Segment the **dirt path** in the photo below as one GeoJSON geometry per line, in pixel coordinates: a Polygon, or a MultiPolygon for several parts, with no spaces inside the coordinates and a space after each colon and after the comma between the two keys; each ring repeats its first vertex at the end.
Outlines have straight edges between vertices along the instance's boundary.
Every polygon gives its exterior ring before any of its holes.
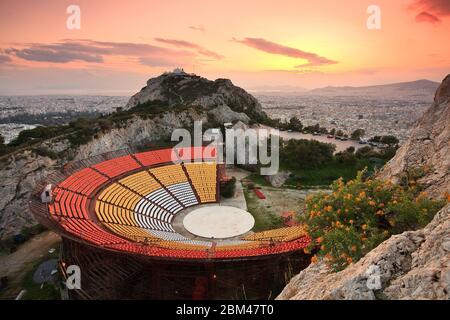
{"type": "Polygon", "coordinates": [[[8,288],[1,296],[10,296],[16,294],[18,289],[20,292],[20,285],[25,275],[30,271],[33,266],[33,263],[47,254],[50,248],[56,248],[61,240],[60,236],[50,231],[46,231],[32,238],[23,244],[12,254],[4,256],[0,256],[0,277],[7,276],[8,278],[8,288]]]}
{"type": "Polygon", "coordinates": [[[243,179],[251,174],[250,172],[239,168],[233,168],[227,168],[227,175],[236,178],[236,188],[234,196],[230,198],[226,198],[222,197],[220,201],[221,205],[234,207],[242,209],[247,211],[247,205],[241,180],[243,179]]]}

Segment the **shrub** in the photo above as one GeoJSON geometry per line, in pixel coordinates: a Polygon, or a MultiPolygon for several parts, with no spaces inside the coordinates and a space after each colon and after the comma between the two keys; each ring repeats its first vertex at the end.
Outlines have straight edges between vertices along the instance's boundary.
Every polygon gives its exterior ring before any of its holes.
{"type": "Polygon", "coordinates": [[[111,131],[113,124],[111,120],[109,119],[99,119],[98,122],[98,124],[102,132],[105,133],[111,131]]]}
{"type": "Polygon", "coordinates": [[[410,191],[388,181],[374,180],[363,181],[364,171],[360,171],[356,178],[345,183],[340,178],[332,184],[332,194],[319,193],[306,199],[306,213],[301,219],[306,225],[309,234],[313,240],[310,245],[309,250],[318,249],[317,255],[322,257],[336,271],[344,269],[347,265],[358,260],[383,241],[392,235],[408,230],[413,230],[425,226],[433,217],[438,210],[444,205],[444,201],[435,201],[427,199],[423,193],[417,195],[410,191]]]}
{"type": "Polygon", "coordinates": [[[221,196],[226,198],[230,198],[234,196],[236,187],[236,179],[237,178],[233,177],[223,185],[220,190],[221,196]]]}
{"type": "Polygon", "coordinates": [[[34,149],[33,150],[36,154],[43,157],[47,157],[54,160],[58,158],[58,154],[55,152],[47,148],[41,146],[34,149]]]}

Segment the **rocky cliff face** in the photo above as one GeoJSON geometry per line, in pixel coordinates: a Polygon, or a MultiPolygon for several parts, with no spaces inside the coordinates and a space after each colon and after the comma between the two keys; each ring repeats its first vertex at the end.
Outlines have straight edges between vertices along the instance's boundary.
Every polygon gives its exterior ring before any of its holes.
{"type": "Polygon", "coordinates": [[[146,87],[131,98],[126,107],[128,109],[147,102],[158,100],[167,110],[151,118],[142,118],[135,115],[125,123],[105,133],[100,133],[91,141],[74,149],[66,139],[44,141],[41,146],[62,156],[57,161],[37,154],[30,150],[25,150],[6,157],[2,157],[0,164],[0,240],[20,232],[22,228],[34,225],[36,222],[28,210],[28,199],[36,183],[48,175],[58,170],[69,161],[82,159],[99,154],[128,147],[140,146],[146,143],[169,139],[174,128],[192,127],[193,121],[200,120],[206,122],[212,117],[216,122],[250,121],[255,114],[257,118],[265,116],[257,100],[240,88],[233,86],[231,81],[222,79],[212,81],[196,76],[185,76],[165,75],[149,80],[146,87]],[[171,108],[180,105],[184,107],[182,111],[171,108]]]}
{"type": "MultiPolygon", "coordinates": [[[[393,236],[374,249],[358,262],[337,273],[332,272],[321,262],[311,265],[292,278],[277,299],[425,299],[450,299],[450,203],[438,212],[432,221],[424,229],[408,232],[393,236]]],[[[413,130],[411,136],[397,152],[396,156],[383,168],[378,177],[384,179],[391,179],[397,182],[411,174],[420,172],[419,183],[425,184],[425,190],[432,197],[441,199],[450,189],[450,74],[444,80],[436,93],[433,105],[420,119],[413,130]]]]}
{"type": "Polygon", "coordinates": [[[394,158],[389,161],[379,174],[379,178],[386,179],[391,179],[397,182],[412,175],[416,175],[419,183],[425,186],[425,190],[432,198],[439,198],[443,197],[445,193],[450,193],[450,74],[444,80],[436,92],[433,104],[416,124],[409,139],[401,147],[397,152],[394,158]]]}

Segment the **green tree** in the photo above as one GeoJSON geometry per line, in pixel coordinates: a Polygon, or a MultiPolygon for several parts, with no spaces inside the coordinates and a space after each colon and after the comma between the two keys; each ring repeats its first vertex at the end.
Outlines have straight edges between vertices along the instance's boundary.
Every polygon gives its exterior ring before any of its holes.
{"type": "Polygon", "coordinates": [[[3,136],[0,133],[0,155],[6,154],[8,150],[7,146],[5,145],[5,141],[3,136]]]}
{"type": "Polygon", "coordinates": [[[354,140],[358,140],[363,136],[365,135],[365,130],[363,129],[356,129],[351,135],[351,139],[354,140]]]}
{"type": "Polygon", "coordinates": [[[109,132],[112,128],[113,125],[111,120],[109,119],[99,119],[98,122],[98,124],[102,132],[109,132]]]}
{"type": "Polygon", "coordinates": [[[232,177],[229,181],[225,182],[225,184],[221,186],[220,191],[221,196],[226,198],[230,198],[234,196],[236,187],[236,178],[234,177],[232,177]]]}
{"type": "Polygon", "coordinates": [[[288,129],[290,129],[294,131],[300,132],[302,130],[303,126],[303,125],[300,120],[296,117],[295,116],[291,118],[289,122],[288,129]]]}
{"type": "Polygon", "coordinates": [[[385,144],[392,145],[398,144],[399,142],[399,141],[395,136],[389,135],[385,135],[387,136],[382,136],[380,141],[385,144]]]}
{"type": "Polygon", "coordinates": [[[288,167],[295,169],[310,168],[316,168],[332,161],[333,157],[333,153],[335,149],[335,145],[327,143],[323,143],[315,140],[309,140],[303,139],[297,140],[291,139],[281,148],[280,159],[282,159],[282,163],[288,167]]]}

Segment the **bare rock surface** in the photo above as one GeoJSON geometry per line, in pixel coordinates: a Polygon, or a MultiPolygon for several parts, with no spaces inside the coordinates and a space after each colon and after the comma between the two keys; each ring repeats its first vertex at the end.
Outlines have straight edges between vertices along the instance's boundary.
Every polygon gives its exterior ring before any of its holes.
{"type": "Polygon", "coordinates": [[[446,192],[450,194],[450,74],[443,81],[441,85],[436,92],[433,104],[416,124],[409,139],[402,145],[395,155],[380,172],[378,177],[384,179],[391,179],[396,182],[400,182],[402,178],[406,178],[412,175],[417,175],[419,183],[425,186],[425,190],[432,198],[442,198],[446,192]]]}

